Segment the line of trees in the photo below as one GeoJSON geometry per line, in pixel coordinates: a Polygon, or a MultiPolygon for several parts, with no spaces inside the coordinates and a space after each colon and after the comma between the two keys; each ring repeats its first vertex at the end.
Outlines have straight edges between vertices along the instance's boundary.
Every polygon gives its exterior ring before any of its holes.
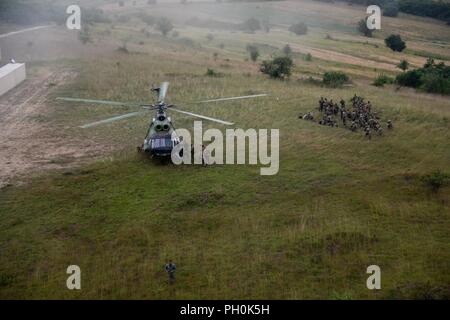
{"type": "Polygon", "coordinates": [[[0,21],[22,25],[33,25],[41,23],[56,22],[61,23],[65,21],[65,7],[61,6],[49,1],[43,1],[40,3],[17,0],[0,0],[0,21]]]}
{"type": "Polygon", "coordinates": [[[414,15],[428,17],[446,21],[450,24],[450,3],[448,2],[433,0],[336,0],[339,1],[345,1],[352,4],[357,4],[366,6],[371,5],[378,5],[383,11],[383,15],[397,17],[398,11],[414,15]]]}
{"type": "Polygon", "coordinates": [[[446,21],[450,24],[450,3],[443,2],[439,1],[427,0],[399,0],[399,10],[403,12],[415,15],[435,18],[441,20],[446,21]]]}
{"type": "MultiPolygon", "coordinates": [[[[33,2],[20,0],[0,0],[0,21],[26,26],[54,22],[54,23],[63,24],[66,20],[67,16],[66,11],[66,6],[60,5],[52,1],[33,2]]],[[[83,12],[82,17],[83,23],[87,24],[100,23],[107,23],[109,20],[100,8],[86,8],[83,12]]]]}

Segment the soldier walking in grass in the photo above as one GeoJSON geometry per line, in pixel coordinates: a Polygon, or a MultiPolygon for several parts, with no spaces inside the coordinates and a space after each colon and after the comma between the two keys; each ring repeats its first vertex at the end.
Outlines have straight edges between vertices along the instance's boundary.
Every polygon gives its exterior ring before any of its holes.
{"type": "Polygon", "coordinates": [[[165,270],[167,271],[169,278],[169,283],[171,284],[175,282],[175,275],[176,267],[175,263],[172,262],[172,260],[168,260],[170,261],[165,265],[165,270]]]}

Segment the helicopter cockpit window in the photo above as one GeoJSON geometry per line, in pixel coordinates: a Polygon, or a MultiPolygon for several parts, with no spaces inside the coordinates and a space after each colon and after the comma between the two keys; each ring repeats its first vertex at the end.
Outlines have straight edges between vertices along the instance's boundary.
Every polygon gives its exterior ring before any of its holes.
{"type": "Polygon", "coordinates": [[[157,138],[152,140],[152,148],[163,148],[172,147],[172,140],[169,138],[157,138]]]}

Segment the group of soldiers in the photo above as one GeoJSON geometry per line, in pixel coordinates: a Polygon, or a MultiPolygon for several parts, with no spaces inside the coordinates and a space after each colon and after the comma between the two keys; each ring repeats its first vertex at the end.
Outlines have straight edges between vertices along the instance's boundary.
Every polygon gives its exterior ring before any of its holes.
{"type": "MultiPolygon", "coordinates": [[[[374,112],[370,101],[365,101],[362,97],[355,95],[351,100],[350,98],[351,107],[347,107],[345,102],[342,98],[339,103],[333,102],[333,100],[321,97],[319,101],[319,105],[318,109],[322,116],[318,123],[321,125],[325,125],[333,127],[338,127],[339,118],[343,126],[355,132],[359,129],[364,130],[365,136],[370,139],[374,130],[376,134],[381,136],[383,132],[379,117],[375,111],[374,112]]],[[[315,121],[313,112],[309,112],[299,117],[305,120],[315,121]]],[[[391,120],[387,120],[387,128],[392,129],[393,125],[391,120]]]]}

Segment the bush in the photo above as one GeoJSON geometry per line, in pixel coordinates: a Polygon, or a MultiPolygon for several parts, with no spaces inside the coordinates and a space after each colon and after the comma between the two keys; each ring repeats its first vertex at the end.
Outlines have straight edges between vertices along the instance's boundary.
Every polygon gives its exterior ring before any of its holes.
{"type": "Polygon", "coordinates": [[[289,31],[294,33],[297,35],[302,35],[307,34],[308,29],[305,23],[301,22],[298,23],[293,25],[289,27],[289,31]]]}
{"type": "Polygon", "coordinates": [[[423,82],[421,88],[427,92],[432,93],[446,94],[450,94],[450,79],[446,79],[435,73],[428,73],[423,76],[422,80],[423,82]]]}
{"type": "Polygon", "coordinates": [[[312,57],[311,53],[307,53],[304,57],[304,60],[307,61],[312,61],[312,57]]]}
{"type": "Polygon", "coordinates": [[[156,29],[161,32],[163,36],[167,36],[167,35],[173,28],[173,26],[171,22],[168,18],[164,17],[160,17],[156,22],[156,29]]]}
{"type": "Polygon", "coordinates": [[[86,43],[92,42],[92,40],[89,26],[87,25],[85,25],[80,31],[78,34],[78,39],[84,44],[88,44],[86,43]]]}
{"type": "Polygon", "coordinates": [[[386,84],[391,84],[395,81],[392,78],[386,75],[382,74],[381,74],[374,80],[373,85],[378,87],[382,87],[386,84]]]}
{"type": "Polygon", "coordinates": [[[430,187],[433,192],[437,192],[441,187],[447,184],[450,180],[450,175],[442,172],[438,170],[422,177],[421,179],[423,183],[429,187],[430,187]]]}
{"type": "Polygon", "coordinates": [[[349,82],[349,78],[345,73],[338,71],[329,71],[331,72],[326,72],[323,76],[323,83],[327,86],[332,87],[334,88],[339,87],[348,82],[349,82]]]}
{"type": "Polygon", "coordinates": [[[450,66],[447,66],[443,63],[435,64],[434,60],[429,58],[422,68],[408,71],[401,74],[396,77],[396,82],[401,85],[420,89],[431,93],[450,94],[450,66]]]}
{"type": "Polygon", "coordinates": [[[287,44],[283,47],[282,51],[284,55],[289,56],[292,54],[292,50],[290,46],[287,44]]]}
{"type": "Polygon", "coordinates": [[[412,70],[401,74],[396,77],[396,82],[401,85],[404,86],[412,87],[416,88],[422,85],[422,74],[420,71],[416,70],[412,70]]]}
{"type": "Polygon", "coordinates": [[[386,46],[390,48],[391,50],[399,52],[403,51],[406,47],[406,46],[405,42],[401,39],[400,35],[394,35],[392,34],[385,39],[385,42],[386,46]]]}
{"type": "Polygon", "coordinates": [[[142,21],[146,24],[150,26],[153,26],[155,24],[156,20],[157,19],[153,16],[146,14],[148,13],[143,12],[139,12],[136,16],[142,21]]]}
{"type": "Polygon", "coordinates": [[[367,18],[363,19],[361,19],[358,23],[358,31],[362,34],[367,37],[372,37],[373,30],[368,28],[367,25],[367,18]]]}
{"type": "Polygon", "coordinates": [[[282,79],[289,77],[291,74],[291,70],[293,66],[293,60],[289,57],[277,57],[269,61],[263,61],[260,67],[260,71],[265,74],[268,74],[271,78],[275,78],[282,79]]]}
{"type": "Polygon", "coordinates": [[[401,69],[402,71],[406,71],[409,67],[409,62],[406,60],[401,60],[399,64],[398,63],[397,68],[401,69]]]}
{"type": "Polygon", "coordinates": [[[208,68],[207,67],[206,76],[214,77],[218,77],[222,75],[214,70],[215,69],[208,68]]]}
{"type": "Polygon", "coordinates": [[[258,19],[254,18],[251,18],[242,23],[241,28],[246,31],[250,32],[254,32],[261,29],[260,21],[258,19]]]}
{"type": "Polygon", "coordinates": [[[260,55],[259,52],[258,48],[254,45],[248,44],[246,49],[247,51],[250,55],[250,59],[254,62],[258,59],[259,55],[260,55]]]}

